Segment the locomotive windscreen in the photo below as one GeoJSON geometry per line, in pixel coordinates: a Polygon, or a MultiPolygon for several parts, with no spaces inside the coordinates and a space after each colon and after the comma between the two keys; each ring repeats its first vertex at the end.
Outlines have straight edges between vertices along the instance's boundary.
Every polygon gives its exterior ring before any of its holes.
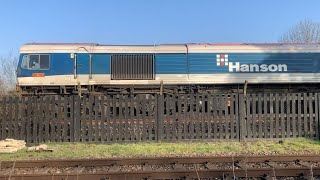
{"type": "Polygon", "coordinates": [[[129,54],[131,55],[125,54],[117,54],[111,56],[111,79],[114,80],[152,80],[155,78],[154,67],[154,55],[150,54],[129,54]]]}

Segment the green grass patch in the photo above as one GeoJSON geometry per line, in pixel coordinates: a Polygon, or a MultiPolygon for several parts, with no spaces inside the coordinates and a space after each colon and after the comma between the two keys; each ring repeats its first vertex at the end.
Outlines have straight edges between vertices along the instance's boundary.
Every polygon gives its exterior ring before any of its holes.
{"type": "Polygon", "coordinates": [[[113,144],[109,145],[103,144],[73,143],[48,143],[49,148],[55,150],[52,152],[28,152],[24,149],[12,154],[0,154],[0,160],[17,160],[40,159],[67,159],[72,158],[76,159],[81,158],[99,158],[122,157],[138,157],[147,156],[151,157],[166,156],[196,156],[200,155],[205,156],[236,155],[279,155],[316,154],[320,154],[320,142],[307,139],[298,138],[300,139],[293,139],[283,140],[283,142],[267,140],[262,140],[242,142],[229,141],[213,142],[188,142],[166,143],[155,143],[157,142],[143,143],[113,144]]]}

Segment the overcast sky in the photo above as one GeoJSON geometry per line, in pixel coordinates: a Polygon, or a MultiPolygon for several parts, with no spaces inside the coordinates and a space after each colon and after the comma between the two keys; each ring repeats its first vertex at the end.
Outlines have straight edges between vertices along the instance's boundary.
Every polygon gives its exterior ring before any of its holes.
{"type": "Polygon", "coordinates": [[[320,0],[228,0],[147,0],[77,0],[2,0],[0,4],[0,56],[4,56],[11,52],[18,53],[19,46],[29,42],[92,42],[102,44],[150,44],[173,43],[234,42],[276,42],[281,34],[297,22],[306,18],[320,22],[320,15],[319,10],[320,0]]]}

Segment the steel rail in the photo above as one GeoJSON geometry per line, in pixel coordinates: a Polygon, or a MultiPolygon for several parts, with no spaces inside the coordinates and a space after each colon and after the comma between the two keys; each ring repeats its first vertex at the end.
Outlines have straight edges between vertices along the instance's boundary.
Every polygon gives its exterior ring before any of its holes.
{"type": "Polygon", "coordinates": [[[7,168],[12,167],[14,163],[16,168],[41,167],[45,166],[52,167],[58,167],[81,166],[105,166],[117,164],[118,165],[125,165],[150,164],[169,164],[173,163],[190,164],[198,164],[207,162],[218,163],[225,163],[239,161],[255,162],[274,161],[294,161],[298,160],[307,161],[320,161],[320,155],[282,155],[280,156],[274,155],[270,156],[208,156],[186,157],[145,157],[123,158],[114,158],[92,159],[72,159],[50,160],[32,160],[10,161],[0,161],[0,168],[7,168]]]}
{"type": "Polygon", "coordinates": [[[308,177],[320,176],[320,167],[314,167],[308,162],[320,162],[320,155],[305,155],[301,156],[227,156],[221,157],[213,156],[209,157],[205,156],[197,157],[163,157],[141,158],[117,158],[99,159],[55,160],[20,161],[4,161],[0,162],[0,171],[6,169],[5,173],[0,174],[0,180],[9,178],[17,180],[22,179],[26,180],[31,179],[39,180],[46,179],[75,179],[79,180],[84,179],[141,179],[186,178],[195,179],[199,177],[204,178],[209,178],[216,177],[220,178],[225,177],[277,177],[288,176],[297,177],[301,176],[308,177]],[[26,168],[42,168],[43,172],[39,172],[31,174],[19,174],[14,171],[26,168]],[[57,168],[72,167],[75,169],[67,173],[48,173],[49,168],[57,168]],[[125,171],[121,171],[119,166],[138,165],[143,167],[142,170],[125,171]],[[173,168],[169,170],[152,170],[150,165],[171,165],[173,168]],[[82,171],[87,167],[97,168],[104,166],[108,166],[109,170],[99,170],[91,173],[82,171]],[[249,163],[264,163],[268,164],[268,168],[265,167],[253,168],[247,165],[249,163]],[[299,164],[299,167],[284,167],[276,164],[285,162],[299,164]],[[182,164],[196,165],[201,164],[205,166],[205,169],[197,168],[197,165],[192,169],[185,168],[182,164]],[[229,164],[228,166],[220,168],[214,166],[215,163],[221,163],[223,165],[229,164]],[[232,168],[229,167],[231,163],[232,168]]]}
{"type": "Polygon", "coordinates": [[[254,169],[246,169],[248,170],[238,169],[234,170],[230,169],[203,170],[193,171],[190,170],[186,171],[154,171],[120,172],[116,172],[112,173],[108,172],[90,173],[78,173],[46,174],[28,174],[10,175],[0,176],[0,180],[8,179],[21,180],[44,180],[48,179],[57,180],[67,179],[70,180],[75,179],[79,180],[94,179],[102,180],[113,179],[124,179],[128,180],[139,179],[184,179],[189,178],[193,179],[202,178],[227,178],[227,177],[231,178],[235,177],[237,178],[252,177],[271,177],[303,177],[309,179],[308,177],[312,177],[320,175],[320,168],[313,169],[312,176],[309,168],[282,168],[274,170],[269,168],[263,169],[256,168],[254,169]]]}

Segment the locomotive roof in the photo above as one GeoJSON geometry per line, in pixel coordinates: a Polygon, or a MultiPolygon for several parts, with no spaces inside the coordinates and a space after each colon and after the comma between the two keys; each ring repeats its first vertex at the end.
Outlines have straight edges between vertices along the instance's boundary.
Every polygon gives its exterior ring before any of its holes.
{"type": "Polygon", "coordinates": [[[105,45],[93,43],[27,43],[20,48],[20,53],[89,53],[93,52],[94,53],[188,53],[199,53],[201,52],[206,53],[210,52],[213,53],[217,52],[234,53],[267,52],[320,52],[320,43],[199,43],[177,44],[170,44],[148,45],[105,45]]]}

